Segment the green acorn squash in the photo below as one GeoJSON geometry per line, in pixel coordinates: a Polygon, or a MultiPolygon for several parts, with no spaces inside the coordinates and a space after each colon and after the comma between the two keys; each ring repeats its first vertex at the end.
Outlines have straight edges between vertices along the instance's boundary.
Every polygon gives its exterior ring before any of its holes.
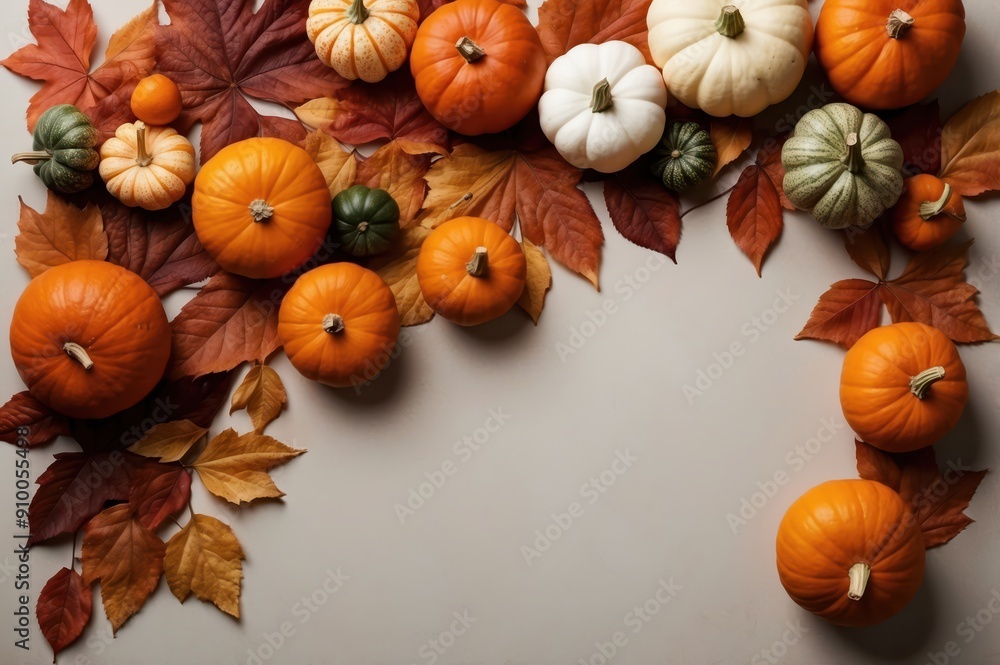
{"type": "Polygon", "coordinates": [[[379,254],[388,250],[399,231],[399,223],[400,211],[397,203],[386,190],[359,185],[355,185],[339,193],[333,200],[334,232],[344,251],[354,256],[362,257],[379,254]]]}
{"type": "Polygon", "coordinates": [[[12,163],[23,162],[34,165],[34,171],[48,188],[67,194],[79,192],[90,187],[94,179],[94,171],[100,163],[99,153],[94,149],[99,139],[99,133],[87,116],[73,105],[63,104],[48,109],[38,120],[33,135],[33,151],[15,154],[12,158],[12,163]]]}
{"type": "Polygon", "coordinates": [[[677,122],[669,126],[662,137],[660,143],[651,153],[652,161],[650,167],[653,174],[667,188],[677,192],[688,190],[712,176],[717,160],[717,152],[709,134],[694,122],[677,122]]]}

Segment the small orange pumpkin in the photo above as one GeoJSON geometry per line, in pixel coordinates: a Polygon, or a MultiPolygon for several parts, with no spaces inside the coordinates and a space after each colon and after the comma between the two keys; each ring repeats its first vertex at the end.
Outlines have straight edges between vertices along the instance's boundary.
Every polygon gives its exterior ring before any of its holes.
{"type": "Polygon", "coordinates": [[[493,0],[457,0],[437,8],[419,27],[411,50],[410,63],[418,95],[432,116],[451,130],[470,136],[503,131],[524,118],[536,105],[542,92],[547,65],[543,47],[536,31],[520,8],[493,0]]]}
{"type": "Polygon", "coordinates": [[[852,104],[868,109],[894,109],[917,103],[943,83],[957,62],[966,29],[964,7],[961,0],[825,0],[817,21],[815,33],[815,52],[834,89],[852,104]]]}
{"type": "Polygon", "coordinates": [[[865,334],[845,355],[840,382],[840,398],[846,421],[865,442],[889,452],[908,452],[933,444],[956,425],[969,398],[965,367],[954,344],[943,332],[922,323],[906,322],[876,328],[865,334]]]}
{"type": "Polygon", "coordinates": [[[828,481],[809,490],[789,507],[779,526],[776,543],[777,565],[780,580],[787,593],[801,607],[837,625],[859,627],[877,624],[898,613],[914,596],[922,583],[925,560],[925,546],[917,520],[899,495],[889,487],[872,480],[853,479],[828,481]]]}
{"type": "Polygon", "coordinates": [[[225,147],[204,165],[196,178],[192,203],[194,228],[201,243],[224,270],[251,278],[272,278],[291,272],[312,257],[322,244],[332,219],[330,194],[322,172],[306,151],[290,142],[275,138],[251,138],[225,147]]]}
{"type": "Polygon", "coordinates": [[[966,220],[966,213],[962,197],[951,185],[932,175],[921,174],[905,180],[903,194],[895,207],[891,209],[889,217],[893,231],[902,244],[916,251],[924,251],[941,245],[958,231],[966,220]]]}
{"type": "Polygon", "coordinates": [[[103,261],[81,260],[50,268],[29,283],[15,306],[10,331],[11,352],[17,370],[32,396],[56,411],[72,418],[104,418],[130,407],[145,397],[161,379],[171,352],[170,327],[159,297],[139,276],[119,266],[103,261]]]}
{"type": "Polygon", "coordinates": [[[153,126],[167,125],[175,121],[181,115],[183,108],[182,96],[178,87],[173,80],[163,74],[154,74],[141,79],[132,94],[130,103],[133,114],[142,122],[153,126]]]}
{"type": "Polygon", "coordinates": [[[420,289],[429,306],[446,319],[463,326],[477,325],[495,319],[509,310],[517,301],[523,291],[526,275],[526,260],[519,244],[503,229],[491,221],[475,217],[459,217],[446,222],[433,231],[425,240],[418,255],[417,274],[420,289]]]}
{"type": "Polygon", "coordinates": [[[278,334],[287,356],[294,367],[307,378],[335,387],[354,387],[372,380],[389,362],[399,333],[400,321],[395,298],[391,290],[376,273],[355,264],[343,262],[321,266],[300,276],[282,301],[279,312],[278,334]]]}

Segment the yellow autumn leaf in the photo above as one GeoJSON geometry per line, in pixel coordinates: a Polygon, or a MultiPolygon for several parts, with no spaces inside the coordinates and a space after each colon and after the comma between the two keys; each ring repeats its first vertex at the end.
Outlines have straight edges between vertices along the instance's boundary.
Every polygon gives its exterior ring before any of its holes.
{"type": "Polygon", "coordinates": [[[191,465],[198,473],[200,479],[210,492],[233,503],[249,502],[259,498],[277,498],[285,495],[276,486],[267,471],[307,451],[291,448],[271,437],[256,433],[238,434],[231,428],[217,435],[191,465]]]}
{"type": "Polygon", "coordinates": [[[50,268],[76,260],[90,259],[103,260],[107,258],[109,247],[100,210],[95,204],[89,204],[82,210],[49,190],[45,211],[39,213],[20,200],[20,218],[18,222],[19,233],[15,238],[15,252],[17,260],[33,278],[50,268]]]}
{"type": "Polygon", "coordinates": [[[416,275],[416,265],[421,245],[430,233],[428,229],[418,226],[403,229],[388,253],[378,256],[369,265],[389,286],[395,296],[402,326],[411,326],[425,323],[433,318],[434,312],[426,302],[419,287],[416,275]]]}
{"type": "Polygon", "coordinates": [[[274,369],[266,365],[255,365],[250,370],[234,394],[232,400],[230,414],[238,410],[246,409],[256,432],[262,432],[268,424],[277,418],[287,401],[286,391],[280,378],[274,369]]]}
{"type": "Polygon", "coordinates": [[[426,154],[412,154],[406,150],[406,142],[398,140],[392,140],[379,148],[359,165],[355,183],[372,188],[380,188],[386,190],[394,199],[400,207],[400,227],[405,228],[413,224],[423,205],[427,187],[424,177],[427,173],[431,163],[431,157],[426,154]]]}
{"type": "Polygon", "coordinates": [[[518,301],[518,305],[525,310],[537,326],[544,304],[546,294],[552,284],[551,271],[543,251],[524,237],[521,244],[527,263],[527,272],[524,290],[518,301]]]}
{"type": "Polygon", "coordinates": [[[303,146],[306,151],[318,165],[326,180],[331,197],[353,185],[356,177],[358,163],[353,151],[347,151],[336,139],[321,131],[314,131],[306,136],[303,146]]]}
{"type": "Polygon", "coordinates": [[[199,426],[189,420],[180,420],[155,425],[146,432],[142,439],[128,448],[130,452],[147,457],[156,458],[163,462],[175,462],[183,458],[190,448],[208,433],[208,429],[199,426]]]}
{"type": "Polygon", "coordinates": [[[207,602],[211,602],[224,612],[238,618],[242,566],[241,562],[245,556],[238,540],[230,527],[216,518],[200,514],[193,514],[191,520],[167,542],[164,560],[164,573],[171,592],[183,603],[192,591],[196,597],[207,602]]]}

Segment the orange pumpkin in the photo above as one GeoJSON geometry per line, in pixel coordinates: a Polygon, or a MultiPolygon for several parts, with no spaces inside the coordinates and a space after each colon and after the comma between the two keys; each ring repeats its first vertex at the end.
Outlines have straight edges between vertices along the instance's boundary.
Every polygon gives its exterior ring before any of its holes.
{"type": "Polygon", "coordinates": [[[941,245],[958,231],[966,220],[966,213],[962,197],[951,185],[932,175],[921,174],[905,180],[903,194],[895,207],[891,209],[889,217],[893,231],[902,244],[916,251],[924,251],[941,245]]]}
{"type": "Polygon", "coordinates": [[[10,331],[10,344],[15,367],[32,396],[56,411],[73,418],[105,418],[136,404],[152,390],[164,373],[171,351],[170,327],[159,297],[145,281],[125,268],[103,261],[80,260],[48,269],[29,283],[15,306],[10,331]]]}
{"type": "Polygon", "coordinates": [[[865,442],[889,452],[908,452],[933,444],[956,425],[969,398],[965,367],[953,342],[941,331],[921,323],[907,322],[875,328],[864,335],[845,355],[840,382],[840,398],[846,421],[865,442]]]}
{"type": "Polygon", "coordinates": [[[279,311],[278,333],[287,356],[294,367],[307,378],[335,387],[354,387],[370,381],[389,363],[399,332],[400,321],[394,294],[376,273],[355,264],[345,262],[321,266],[302,275],[285,296],[279,311]]]}
{"type": "Polygon", "coordinates": [[[192,202],[194,228],[201,243],[224,270],[251,278],[270,278],[289,273],[310,259],[321,245],[331,222],[331,200],[324,176],[307,152],[294,144],[277,138],[252,138],[225,147],[204,165],[196,178],[192,202]]]}
{"type": "Polygon", "coordinates": [[[513,5],[492,0],[456,0],[435,10],[419,27],[411,52],[410,63],[419,97],[431,114],[444,125],[461,134],[474,135],[499,132],[509,128],[523,118],[535,107],[541,94],[547,65],[545,55],[537,33],[522,11],[513,5]]]}
{"type": "Polygon", "coordinates": [[[182,97],[179,88],[173,80],[162,74],[153,74],[139,81],[131,97],[130,103],[133,114],[142,122],[153,126],[167,125],[175,121],[180,115],[183,109],[182,97]]]}
{"type": "Polygon", "coordinates": [[[925,548],[920,528],[913,514],[896,492],[877,481],[854,479],[829,481],[810,489],[790,506],[780,524],[776,542],[777,564],[780,581],[791,598],[803,608],[837,625],[859,627],[877,624],[899,612],[918,591],[924,574],[925,548]]]}
{"type": "Polygon", "coordinates": [[[443,317],[457,324],[467,326],[476,325],[495,319],[509,310],[517,301],[523,291],[526,275],[526,260],[519,244],[503,229],[491,221],[475,217],[459,217],[446,222],[433,231],[425,240],[418,255],[417,274],[420,289],[429,306],[443,317]]]}
{"type": "Polygon", "coordinates": [[[942,84],[956,64],[965,32],[965,11],[961,0],[826,0],[818,18],[815,34],[816,54],[834,89],[851,103],[869,109],[901,108],[920,101],[942,84]]]}

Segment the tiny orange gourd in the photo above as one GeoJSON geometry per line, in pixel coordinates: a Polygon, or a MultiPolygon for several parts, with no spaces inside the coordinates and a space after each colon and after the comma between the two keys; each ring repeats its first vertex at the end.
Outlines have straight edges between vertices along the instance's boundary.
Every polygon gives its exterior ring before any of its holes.
{"type": "Polygon", "coordinates": [[[168,125],[176,120],[180,115],[183,109],[181,92],[175,82],[167,76],[160,74],[153,74],[139,81],[131,97],[131,108],[135,116],[140,120],[150,125],[168,125]]]}
{"type": "Polygon", "coordinates": [[[954,344],[943,332],[922,323],[904,322],[876,328],[863,335],[845,355],[840,382],[841,405],[848,424],[866,442],[887,452],[909,452],[933,444],[956,425],[964,409],[969,394],[965,367],[954,344]]]}
{"type": "Polygon", "coordinates": [[[251,138],[225,147],[203,165],[195,181],[192,205],[195,231],[201,243],[224,270],[251,278],[272,278],[291,272],[311,258],[321,245],[331,223],[331,198],[323,173],[305,150],[289,142],[275,138],[251,138]]]}
{"type": "Polygon", "coordinates": [[[72,418],[104,418],[130,407],[145,397],[161,379],[171,353],[171,332],[161,301],[151,287],[137,275],[119,266],[103,261],[80,260],[50,268],[29,283],[16,304],[10,328],[10,345],[15,366],[31,395],[56,411],[72,418]]]}
{"type": "Polygon", "coordinates": [[[355,387],[373,380],[390,361],[400,328],[400,320],[394,295],[384,281],[374,272],[355,264],[343,262],[320,266],[300,276],[284,298],[279,311],[278,334],[290,363],[305,377],[333,387],[355,387]]]}
{"type": "Polygon", "coordinates": [[[966,30],[963,0],[826,0],[817,19],[815,34],[815,49],[817,58],[835,90],[851,103],[866,109],[894,109],[917,103],[943,83],[957,62],[966,30]]]}
{"type": "Polygon", "coordinates": [[[463,326],[477,325],[495,319],[509,310],[517,301],[523,291],[526,275],[526,260],[519,244],[503,229],[491,221],[476,217],[459,217],[446,222],[433,231],[425,240],[418,255],[417,274],[420,289],[429,306],[446,319],[463,326]]]}
{"type": "Polygon", "coordinates": [[[544,50],[535,29],[519,7],[494,0],[457,0],[437,8],[419,27],[411,50],[410,63],[418,95],[432,116],[448,128],[465,135],[476,135],[499,132],[509,128],[526,116],[536,105],[542,92],[547,65],[544,50]]]}
{"type": "Polygon", "coordinates": [[[780,580],[787,593],[801,607],[837,625],[855,627],[875,625],[898,613],[914,596],[922,583],[925,561],[925,546],[917,520],[903,500],[894,490],[876,481],[853,479],[828,481],[808,490],[788,508],[779,526],[776,542],[777,566],[780,580]]]}
{"type": "Polygon", "coordinates": [[[141,120],[134,123],[125,123],[118,128],[114,137],[110,138],[101,146],[99,172],[109,192],[127,206],[138,207],[151,211],[162,210],[183,198],[188,186],[195,179],[195,154],[193,146],[188,139],[169,127],[147,127],[141,120]]]}
{"type": "Polygon", "coordinates": [[[897,204],[890,210],[889,219],[894,233],[902,244],[916,251],[925,251],[941,245],[958,231],[966,220],[966,213],[962,196],[948,183],[930,174],[921,174],[907,179],[904,184],[904,190],[897,204]]]}

